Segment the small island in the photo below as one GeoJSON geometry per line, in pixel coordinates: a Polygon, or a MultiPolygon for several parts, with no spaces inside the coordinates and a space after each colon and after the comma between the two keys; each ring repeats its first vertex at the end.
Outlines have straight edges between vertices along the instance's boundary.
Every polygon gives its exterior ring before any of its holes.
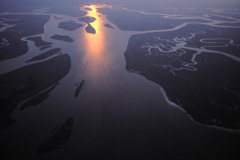
{"type": "Polygon", "coordinates": [[[86,16],[82,17],[80,17],[79,20],[80,21],[87,23],[91,23],[95,21],[96,19],[97,18],[86,16]]]}
{"type": "Polygon", "coordinates": [[[96,34],[96,30],[90,25],[92,24],[88,24],[88,25],[85,29],[87,33],[96,34]]]}
{"type": "Polygon", "coordinates": [[[81,24],[71,21],[66,21],[68,22],[60,22],[58,26],[58,28],[64,29],[69,31],[73,31],[79,28],[84,26],[85,25],[81,24]]]}
{"type": "Polygon", "coordinates": [[[47,42],[43,40],[41,36],[36,36],[38,37],[31,37],[26,39],[29,40],[30,40],[34,42],[36,47],[41,47],[48,46],[52,44],[51,42],[47,42]]]}
{"type": "Polygon", "coordinates": [[[55,49],[51,49],[33,58],[27,61],[28,62],[36,61],[45,59],[51,56],[60,52],[62,50],[59,48],[53,48],[55,49]]]}
{"type": "Polygon", "coordinates": [[[53,39],[67,42],[73,42],[74,41],[71,37],[64,35],[54,35],[50,37],[53,39]]]}
{"type": "Polygon", "coordinates": [[[111,29],[115,29],[113,26],[108,23],[107,22],[104,26],[107,28],[111,29]]]}

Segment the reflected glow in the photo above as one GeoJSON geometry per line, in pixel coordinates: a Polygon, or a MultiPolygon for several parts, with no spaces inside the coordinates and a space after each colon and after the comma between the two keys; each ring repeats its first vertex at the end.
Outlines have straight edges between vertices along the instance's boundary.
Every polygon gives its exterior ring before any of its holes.
{"type": "Polygon", "coordinates": [[[104,25],[102,20],[100,16],[99,18],[99,13],[97,11],[97,6],[95,5],[91,5],[89,6],[84,6],[84,8],[89,8],[92,10],[85,10],[87,11],[87,15],[85,16],[94,17],[96,20],[94,22],[90,23],[92,27],[96,30],[96,34],[90,34],[85,32],[85,35],[84,35],[86,39],[85,44],[85,50],[90,54],[94,54],[94,58],[95,57],[101,53],[103,49],[105,44],[106,44],[105,39],[104,33],[102,28],[103,26],[104,25]]]}
{"type": "Polygon", "coordinates": [[[103,70],[108,66],[108,56],[105,55],[110,51],[107,51],[107,35],[106,30],[104,26],[105,19],[104,18],[101,14],[97,12],[97,8],[103,7],[104,6],[95,5],[91,5],[89,6],[84,6],[81,9],[87,12],[86,16],[93,17],[96,19],[94,22],[90,23],[92,27],[96,30],[96,34],[94,34],[88,33],[84,31],[83,40],[80,40],[80,44],[81,43],[85,44],[81,47],[84,47],[85,55],[83,59],[84,63],[87,65],[85,70],[91,78],[95,78],[95,80],[98,76],[102,75],[103,70]]]}
{"type": "Polygon", "coordinates": [[[96,31],[96,33],[99,33],[99,27],[101,24],[100,23],[102,22],[101,19],[100,20],[97,12],[97,8],[96,10],[97,6],[93,5],[92,5],[88,7],[92,10],[90,11],[88,11],[87,16],[92,17],[93,17],[97,20],[89,24],[93,25],[92,26],[96,31]]]}

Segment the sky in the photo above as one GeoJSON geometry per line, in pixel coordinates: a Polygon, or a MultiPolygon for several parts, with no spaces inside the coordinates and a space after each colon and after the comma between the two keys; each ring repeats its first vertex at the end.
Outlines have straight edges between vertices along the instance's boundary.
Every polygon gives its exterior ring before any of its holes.
{"type": "Polygon", "coordinates": [[[195,8],[199,8],[197,7],[204,8],[240,8],[240,0],[0,0],[0,11],[5,11],[9,9],[16,10],[20,10],[24,8],[31,8],[52,7],[61,6],[74,5],[78,5],[89,2],[98,3],[119,4],[125,5],[126,7],[133,8],[146,9],[151,8],[155,10],[159,8],[163,8],[167,7],[176,8],[180,7],[181,8],[189,8],[187,7],[195,8]]]}
{"type": "Polygon", "coordinates": [[[141,7],[142,5],[146,6],[157,7],[195,7],[201,7],[206,8],[213,7],[211,8],[220,7],[236,7],[240,8],[240,0],[107,0],[110,1],[116,1],[120,3],[125,3],[129,5],[136,5],[141,7]]]}

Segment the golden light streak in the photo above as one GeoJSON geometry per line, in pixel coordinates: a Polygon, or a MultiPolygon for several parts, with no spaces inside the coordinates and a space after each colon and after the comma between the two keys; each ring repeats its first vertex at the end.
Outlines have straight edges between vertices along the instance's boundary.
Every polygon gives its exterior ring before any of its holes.
{"type": "Polygon", "coordinates": [[[96,30],[96,34],[90,34],[85,32],[86,41],[85,46],[86,51],[90,54],[95,54],[96,57],[96,55],[101,53],[103,49],[105,44],[106,44],[104,35],[102,27],[104,25],[102,20],[100,16],[99,18],[99,13],[97,11],[97,6],[95,5],[92,5],[88,6],[84,6],[86,9],[86,7],[91,9],[92,10],[87,10],[87,14],[86,16],[92,17],[96,19],[94,22],[90,23],[92,27],[96,30]]]}
{"type": "Polygon", "coordinates": [[[101,7],[102,6],[95,5],[92,5],[88,6],[83,6],[82,10],[84,10],[87,12],[86,16],[93,17],[97,20],[89,24],[96,30],[96,34],[95,34],[84,32],[83,39],[80,43],[84,43],[83,48],[84,46],[85,55],[83,59],[84,62],[87,63],[87,68],[86,70],[91,77],[92,78],[96,79],[99,75],[102,75],[102,71],[108,64],[108,59],[106,55],[107,51],[106,49],[108,44],[107,43],[107,35],[106,30],[104,26],[104,21],[100,13],[97,12],[97,8],[101,7]],[[89,8],[92,10],[87,9],[85,8],[89,8]]]}

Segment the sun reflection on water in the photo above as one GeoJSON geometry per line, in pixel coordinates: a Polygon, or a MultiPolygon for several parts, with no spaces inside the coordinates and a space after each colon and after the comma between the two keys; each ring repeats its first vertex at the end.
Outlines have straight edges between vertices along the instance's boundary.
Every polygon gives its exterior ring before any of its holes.
{"type": "Polygon", "coordinates": [[[96,8],[98,7],[94,5],[92,5],[88,7],[92,10],[91,11],[89,10],[87,14],[87,16],[92,17],[96,19],[94,22],[90,23],[92,26],[96,31],[96,33],[99,33],[99,27],[101,24],[100,23],[102,22],[100,18],[99,20],[99,15],[96,8]]]}
{"type": "Polygon", "coordinates": [[[83,6],[92,10],[85,10],[87,11],[87,15],[85,15],[97,19],[93,22],[89,24],[95,29],[96,33],[94,34],[90,34],[85,32],[84,37],[86,38],[85,45],[85,50],[90,54],[100,54],[102,51],[106,43],[105,37],[104,34],[102,27],[104,25],[103,22],[102,18],[98,16],[100,15],[97,11],[97,6],[96,5],[92,5],[88,6],[83,6]]]}
{"type": "Polygon", "coordinates": [[[92,17],[96,19],[95,21],[90,23],[91,26],[95,29],[96,33],[94,34],[89,33],[85,32],[83,34],[83,40],[79,43],[83,43],[83,47],[85,54],[83,60],[85,64],[87,64],[85,71],[89,73],[87,74],[92,78],[96,78],[101,75],[102,75],[103,70],[108,66],[108,56],[105,55],[109,52],[107,49],[107,44],[108,46],[107,40],[108,34],[107,36],[106,30],[104,27],[105,20],[99,12],[97,12],[97,8],[100,8],[104,6],[95,5],[91,5],[89,6],[83,6],[82,10],[86,11],[87,12],[86,16],[92,17]]]}

